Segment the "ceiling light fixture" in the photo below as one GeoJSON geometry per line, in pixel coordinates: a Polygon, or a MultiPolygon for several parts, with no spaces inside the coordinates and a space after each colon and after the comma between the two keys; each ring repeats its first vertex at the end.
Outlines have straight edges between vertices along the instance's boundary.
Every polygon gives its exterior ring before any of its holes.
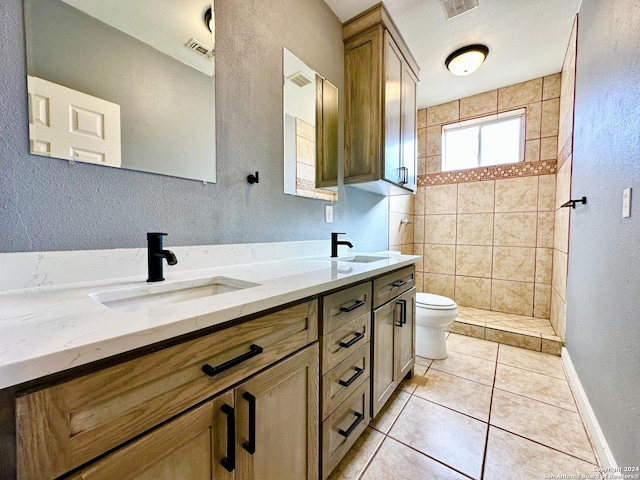
{"type": "Polygon", "coordinates": [[[459,76],[466,76],[476,71],[482,64],[488,55],[489,49],[485,45],[475,44],[463,47],[455,51],[448,56],[445,62],[445,65],[452,74],[459,76]]]}

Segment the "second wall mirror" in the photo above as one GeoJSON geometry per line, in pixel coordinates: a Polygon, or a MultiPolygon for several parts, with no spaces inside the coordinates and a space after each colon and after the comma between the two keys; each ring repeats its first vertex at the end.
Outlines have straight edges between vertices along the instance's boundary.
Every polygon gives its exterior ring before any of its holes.
{"type": "Polygon", "coordinates": [[[284,151],[284,193],[304,197],[334,202],[338,200],[337,187],[338,153],[338,90],[334,86],[287,49],[283,47],[284,151]]]}

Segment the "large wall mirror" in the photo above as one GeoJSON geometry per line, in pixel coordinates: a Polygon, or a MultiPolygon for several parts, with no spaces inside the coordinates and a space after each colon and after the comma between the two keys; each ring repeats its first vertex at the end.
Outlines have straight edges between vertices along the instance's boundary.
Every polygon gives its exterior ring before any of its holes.
{"type": "Polygon", "coordinates": [[[334,86],[287,49],[283,47],[284,151],[284,192],[288,194],[334,202],[338,200],[337,189],[338,133],[338,92],[334,86]]]}
{"type": "Polygon", "coordinates": [[[212,0],[24,0],[29,102],[29,132],[30,150],[33,154],[211,182],[216,181],[215,142],[215,115],[214,20],[212,0]]]}

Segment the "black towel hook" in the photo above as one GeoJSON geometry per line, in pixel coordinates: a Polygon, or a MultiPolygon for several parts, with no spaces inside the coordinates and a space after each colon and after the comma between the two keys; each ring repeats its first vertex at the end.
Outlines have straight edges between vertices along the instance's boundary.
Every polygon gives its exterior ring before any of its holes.
{"type": "Polygon", "coordinates": [[[587,199],[584,195],[581,199],[573,199],[568,201],[561,205],[561,209],[563,207],[570,207],[574,209],[575,209],[577,203],[585,204],[587,203],[587,199]]]}
{"type": "Polygon", "coordinates": [[[256,170],[255,175],[253,175],[251,174],[247,176],[247,180],[249,184],[259,183],[259,174],[256,170]]]}

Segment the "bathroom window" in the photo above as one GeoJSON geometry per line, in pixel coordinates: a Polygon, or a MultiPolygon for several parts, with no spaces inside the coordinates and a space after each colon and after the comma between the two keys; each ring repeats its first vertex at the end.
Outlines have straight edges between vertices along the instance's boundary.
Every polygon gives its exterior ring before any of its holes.
{"type": "Polygon", "coordinates": [[[524,160],[525,126],[525,109],[516,110],[442,126],[442,171],[449,171],[520,162],[524,160]]]}

